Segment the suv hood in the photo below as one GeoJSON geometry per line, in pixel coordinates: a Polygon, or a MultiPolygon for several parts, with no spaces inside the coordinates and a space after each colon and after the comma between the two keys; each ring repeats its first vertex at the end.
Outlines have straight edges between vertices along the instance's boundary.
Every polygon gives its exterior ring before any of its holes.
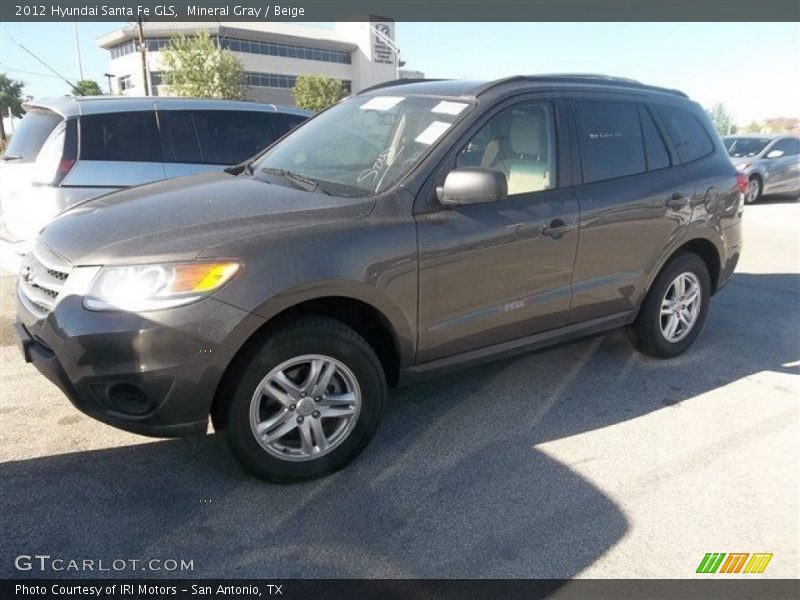
{"type": "Polygon", "coordinates": [[[269,183],[246,176],[234,176],[222,171],[153,183],[113,193],[94,199],[62,213],[41,232],[40,240],[74,265],[117,264],[164,260],[187,260],[195,258],[203,251],[223,243],[280,230],[360,217],[368,214],[375,201],[371,198],[344,198],[300,190],[269,183]]]}

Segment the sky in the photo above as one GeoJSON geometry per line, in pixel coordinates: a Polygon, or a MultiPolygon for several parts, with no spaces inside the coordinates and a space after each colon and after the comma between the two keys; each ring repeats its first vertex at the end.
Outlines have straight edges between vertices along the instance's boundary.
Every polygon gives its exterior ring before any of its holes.
{"type": "MultiPolygon", "coordinates": [[[[518,74],[580,72],[630,77],[646,83],[680,89],[707,108],[722,101],[740,125],[773,117],[800,117],[800,26],[796,23],[397,23],[397,40],[406,68],[423,71],[427,77],[489,79],[518,74]]],[[[51,67],[69,79],[79,79],[73,25],[68,23],[4,23],[0,29],[0,70],[26,83],[26,93],[34,97],[67,94],[70,88],[14,43],[12,37],[35,53],[51,67]]],[[[98,81],[105,88],[110,56],[96,45],[95,38],[124,24],[120,23],[78,23],[84,77],[98,81]]]]}

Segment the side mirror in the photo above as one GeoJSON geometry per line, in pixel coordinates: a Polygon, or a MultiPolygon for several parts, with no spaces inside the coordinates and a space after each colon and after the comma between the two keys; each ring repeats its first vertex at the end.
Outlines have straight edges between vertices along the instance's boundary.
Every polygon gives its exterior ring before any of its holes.
{"type": "Polygon", "coordinates": [[[785,155],[784,151],[780,150],[773,150],[768,153],[767,152],[766,158],[770,159],[779,158],[785,155]]]}
{"type": "Polygon", "coordinates": [[[451,171],[447,176],[443,185],[436,188],[437,196],[441,204],[447,206],[455,206],[493,202],[505,199],[508,195],[507,186],[507,179],[501,171],[478,167],[470,167],[451,171]]]}

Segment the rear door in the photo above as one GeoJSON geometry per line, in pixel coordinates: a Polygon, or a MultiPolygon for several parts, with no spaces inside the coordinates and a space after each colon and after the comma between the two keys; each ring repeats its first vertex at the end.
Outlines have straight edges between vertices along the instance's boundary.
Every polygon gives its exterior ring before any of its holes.
{"type": "Polygon", "coordinates": [[[577,192],[580,208],[580,238],[573,280],[572,321],[577,322],[624,312],[636,306],[646,285],[648,275],[669,241],[689,218],[695,186],[679,165],[680,161],[668,142],[668,136],[652,113],[653,109],[637,97],[589,93],[575,96],[572,103],[580,155],[577,192]]]}
{"type": "Polygon", "coordinates": [[[62,182],[62,186],[109,188],[129,187],[163,179],[165,175],[155,110],[116,112],[82,115],[79,120],[79,150],[77,163],[62,182]]]}
{"type": "Polygon", "coordinates": [[[168,177],[173,177],[218,170],[238,163],[254,155],[273,142],[276,138],[274,119],[275,113],[255,111],[209,110],[160,110],[159,115],[162,125],[162,137],[165,159],[165,171],[168,177]]]}

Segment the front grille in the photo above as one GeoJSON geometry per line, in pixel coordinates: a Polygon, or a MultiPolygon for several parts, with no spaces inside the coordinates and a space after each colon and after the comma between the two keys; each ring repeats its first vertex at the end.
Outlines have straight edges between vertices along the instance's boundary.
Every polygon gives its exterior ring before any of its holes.
{"type": "Polygon", "coordinates": [[[54,307],[59,297],[60,292],[67,280],[72,269],[70,264],[39,241],[31,252],[24,258],[18,281],[18,287],[20,300],[27,309],[38,318],[44,318],[54,307]]]}

